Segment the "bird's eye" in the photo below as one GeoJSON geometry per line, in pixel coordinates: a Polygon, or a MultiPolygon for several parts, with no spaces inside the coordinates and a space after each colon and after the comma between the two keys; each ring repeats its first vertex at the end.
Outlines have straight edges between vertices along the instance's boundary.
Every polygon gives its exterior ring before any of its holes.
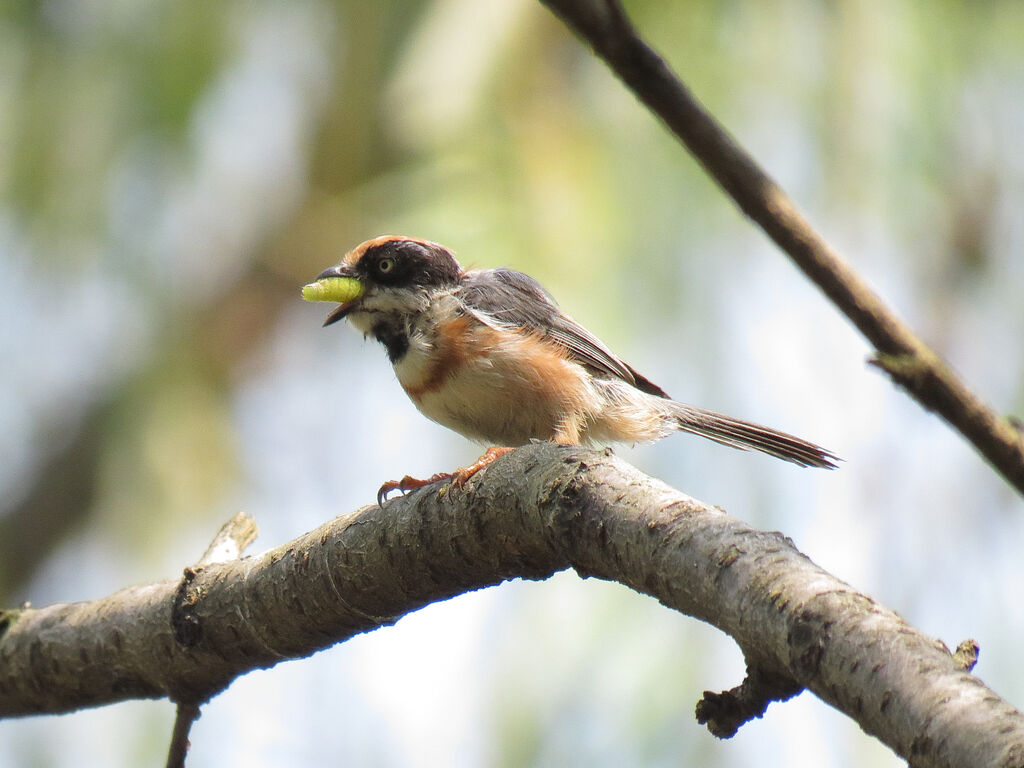
{"type": "Polygon", "coordinates": [[[377,269],[379,273],[384,274],[391,272],[394,267],[394,260],[387,258],[380,260],[377,265],[377,269]]]}

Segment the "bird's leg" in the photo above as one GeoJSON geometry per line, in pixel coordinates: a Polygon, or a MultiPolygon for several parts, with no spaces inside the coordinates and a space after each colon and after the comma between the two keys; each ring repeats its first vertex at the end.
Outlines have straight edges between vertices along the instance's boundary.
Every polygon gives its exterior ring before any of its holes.
{"type": "Polygon", "coordinates": [[[461,488],[472,476],[492,463],[499,458],[515,449],[511,447],[494,446],[487,449],[483,455],[473,463],[465,467],[460,468],[451,473],[452,485],[457,488],[461,488]]]}
{"type": "Polygon", "coordinates": [[[514,450],[512,447],[495,446],[490,448],[477,460],[468,466],[457,469],[453,472],[437,473],[425,480],[418,479],[407,475],[398,481],[389,481],[383,484],[378,491],[377,497],[378,505],[382,506],[389,493],[396,490],[404,493],[421,488],[434,483],[451,479],[453,488],[461,488],[475,474],[489,465],[502,456],[514,450]]]}

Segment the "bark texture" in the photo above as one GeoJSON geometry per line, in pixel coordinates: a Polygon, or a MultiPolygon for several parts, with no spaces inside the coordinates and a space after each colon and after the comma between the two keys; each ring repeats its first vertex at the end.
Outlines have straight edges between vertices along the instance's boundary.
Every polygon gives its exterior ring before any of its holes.
{"type": "Polygon", "coordinates": [[[348,514],[264,555],[185,569],[183,579],[129,588],[100,601],[5,612],[0,618],[0,716],[58,712],[147,696],[202,703],[247,671],[307,655],[365,631],[387,624],[428,603],[515,577],[541,579],[570,566],[583,575],[618,581],[730,634],[743,649],[749,678],[733,692],[705,695],[698,714],[718,735],[728,735],[772,700],[785,699],[804,687],[846,714],[916,766],[1024,766],[1024,717],[965,669],[964,659],[906,624],[900,617],[817,567],[780,534],[754,530],[719,509],[701,503],[645,475],[609,453],[541,443],[518,449],[476,476],[463,491],[437,486],[348,514]]]}

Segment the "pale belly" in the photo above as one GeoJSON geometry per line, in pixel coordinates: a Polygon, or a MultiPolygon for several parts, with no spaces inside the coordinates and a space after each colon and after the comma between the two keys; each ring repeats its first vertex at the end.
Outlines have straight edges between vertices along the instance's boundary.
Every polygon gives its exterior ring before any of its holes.
{"type": "Polygon", "coordinates": [[[432,359],[425,344],[412,344],[406,355],[393,366],[399,381],[419,410],[430,419],[482,444],[510,446],[522,445],[534,439],[574,443],[579,441],[580,429],[587,420],[589,388],[579,366],[531,338],[521,338],[511,343],[503,342],[499,350],[492,344],[473,344],[474,354],[462,353],[456,365],[441,368],[432,359]]]}

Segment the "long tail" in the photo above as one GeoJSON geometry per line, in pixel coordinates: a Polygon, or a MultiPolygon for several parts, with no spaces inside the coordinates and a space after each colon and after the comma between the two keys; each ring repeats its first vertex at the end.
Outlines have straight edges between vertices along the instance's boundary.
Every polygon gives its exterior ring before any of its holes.
{"type": "Polygon", "coordinates": [[[711,411],[673,402],[673,413],[681,430],[702,436],[722,444],[743,450],[753,449],[801,466],[834,469],[838,466],[833,462],[842,460],[826,449],[802,439],[761,425],[727,416],[711,411]]]}

